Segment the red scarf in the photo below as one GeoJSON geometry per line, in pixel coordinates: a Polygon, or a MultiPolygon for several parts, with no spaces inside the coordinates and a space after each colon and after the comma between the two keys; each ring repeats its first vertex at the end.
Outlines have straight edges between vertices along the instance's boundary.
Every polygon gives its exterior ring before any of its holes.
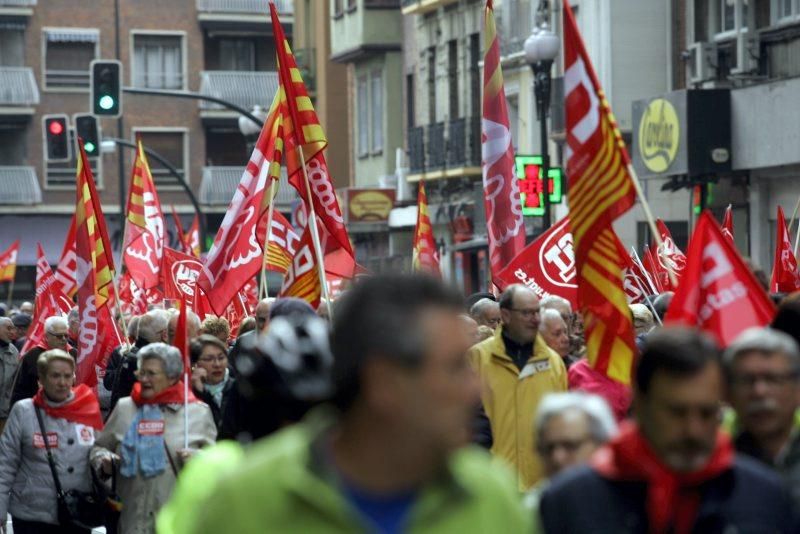
{"type": "Polygon", "coordinates": [[[715,448],[706,465],[699,470],[688,473],[676,473],[662,463],[634,423],[624,423],[618,436],[594,455],[591,463],[593,468],[602,476],[612,480],[645,481],[648,487],[646,507],[651,533],[661,534],[670,530],[678,534],[690,533],[697,518],[700,501],[699,486],[717,477],[731,467],[734,453],[728,434],[718,432],[715,448]]]}
{"type": "MultiPolygon", "coordinates": [[[[180,380],[175,384],[168,387],[152,397],[146,399],[141,396],[141,383],[137,382],[134,384],[131,395],[132,399],[137,406],[141,406],[147,404],[183,404],[185,400],[184,393],[184,382],[180,380]]],[[[191,388],[189,388],[188,402],[192,403],[199,402],[192,392],[191,388]]]]}
{"type": "Polygon", "coordinates": [[[52,406],[46,400],[44,391],[41,387],[33,398],[34,405],[44,410],[47,415],[54,418],[61,418],[70,422],[90,426],[97,430],[102,430],[103,424],[99,404],[96,396],[92,390],[85,384],[81,384],[72,389],[74,396],[71,400],[59,406],[52,406]]]}

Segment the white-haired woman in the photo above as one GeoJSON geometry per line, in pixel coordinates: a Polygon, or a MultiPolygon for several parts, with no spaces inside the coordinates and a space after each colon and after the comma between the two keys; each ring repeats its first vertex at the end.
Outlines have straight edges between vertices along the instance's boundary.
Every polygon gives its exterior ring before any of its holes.
{"type": "Polygon", "coordinates": [[[137,354],[138,363],[137,378],[131,396],[121,399],[112,412],[91,453],[92,464],[107,475],[111,474],[112,460],[118,460],[118,492],[123,505],[119,525],[121,533],[155,533],[155,517],[162,505],[168,500],[180,468],[192,451],[214,443],[217,432],[212,413],[207,405],[198,401],[190,392],[188,402],[188,450],[184,449],[185,442],[183,365],[182,357],[176,348],[162,343],[153,343],[142,348],[137,354]]]}
{"type": "Polygon", "coordinates": [[[74,489],[85,493],[91,489],[91,478],[88,459],[90,449],[94,443],[95,432],[103,428],[98,401],[91,389],[83,384],[73,388],[75,373],[75,361],[70,355],[58,348],[41,353],[37,363],[40,388],[34,397],[19,401],[12,407],[8,421],[0,440],[0,517],[4,526],[7,513],[12,514],[14,534],[87,533],[89,530],[59,525],[56,486],[47,456],[46,440],[54,458],[55,469],[63,492],[74,489]],[[41,425],[37,413],[41,416],[41,425]]]}

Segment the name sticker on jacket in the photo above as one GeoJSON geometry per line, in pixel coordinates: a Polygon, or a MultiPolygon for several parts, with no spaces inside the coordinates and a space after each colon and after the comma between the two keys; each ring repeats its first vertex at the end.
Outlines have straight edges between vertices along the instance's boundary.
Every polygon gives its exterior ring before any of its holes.
{"type": "Polygon", "coordinates": [[[141,420],[138,424],[137,430],[139,435],[147,436],[158,435],[162,435],[164,432],[164,420],[141,420]]]}
{"type": "Polygon", "coordinates": [[[549,360],[542,360],[538,361],[533,361],[526,364],[521,371],[518,378],[521,380],[529,376],[531,376],[540,372],[549,371],[551,367],[549,360]]]}
{"type": "Polygon", "coordinates": [[[75,425],[77,437],[77,441],[79,445],[90,446],[94,445],[95,438],[94,431],[92,427],[80,424],[75,425]]]}
{"type": "MultiPolygon", "coordinates": [[[[39,432],[34,432],[33,437],[33,445],[35,448],[44,449],[45,447],[45,443],[42,434],[39,432]]],[[[50,448],[58,448],[58,434],[54,432],[48,432],[47,435],[48,444],[50,448]]]]}

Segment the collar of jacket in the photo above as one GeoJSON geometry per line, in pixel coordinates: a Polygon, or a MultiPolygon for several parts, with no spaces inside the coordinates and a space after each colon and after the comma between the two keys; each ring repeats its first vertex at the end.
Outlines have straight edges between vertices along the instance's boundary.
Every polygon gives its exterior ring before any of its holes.
{"type": "Polygon", "coordinates": [[[11,344],[11,342],[0,339],[0,349],[4,349],[8,348],[11,344]]]}
{"type": "MultiPolygon", "coordinates": [[[[338,488],[341,487],[339,476],[331,462],[329,447],[330,434],[339,419],[339,411],[329,406],[321,406],[311,411],[302,421],[308,444],[301,452],[304,469],[288,482],[293,493],[308,505],[319,508],[325,513],[346,525],[352,526],[353,518],[351,506],[338,488]]],[[[413,505],[409,518],[408,525],[424,522],[433,515],[446,513],[448,507],[471,496],[469,492],[455,477],[448,465],[437,478],[421,489],[413,505]]]]}
{"type": "MultiPolygon", "coordinates": [[[[506,346],[502,334],[502,327],[499,327],[495,332],[488,347],[494,361],[507,368],[516,374],[520,372],[513,360],[506,352],[506,346]]],[[[533,344],[532,353],[527,362],[535,360],[545,360],[549,359],[551,350],[546,344],[541,336],[538,334],[533,344]]]]}

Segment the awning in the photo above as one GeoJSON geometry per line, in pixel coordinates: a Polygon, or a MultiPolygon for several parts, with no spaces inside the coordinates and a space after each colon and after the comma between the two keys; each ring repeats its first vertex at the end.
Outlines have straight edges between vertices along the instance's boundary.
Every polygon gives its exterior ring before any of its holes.
{"type": "Polygon", "coordinates": [[[18,166],[0,166],[0,198],[0,205],[25,205],[40,204],[42,201],[42,194],[34,167],[18,166]]]}
{"type": "Polygon", "coordinates": [[[47,42],[67,42],[90,43],[96,43],[99,39],[99,31],[95,29],[82,29],[59,28],[55,29],[48,29],[44,30],[47,42]]]}

